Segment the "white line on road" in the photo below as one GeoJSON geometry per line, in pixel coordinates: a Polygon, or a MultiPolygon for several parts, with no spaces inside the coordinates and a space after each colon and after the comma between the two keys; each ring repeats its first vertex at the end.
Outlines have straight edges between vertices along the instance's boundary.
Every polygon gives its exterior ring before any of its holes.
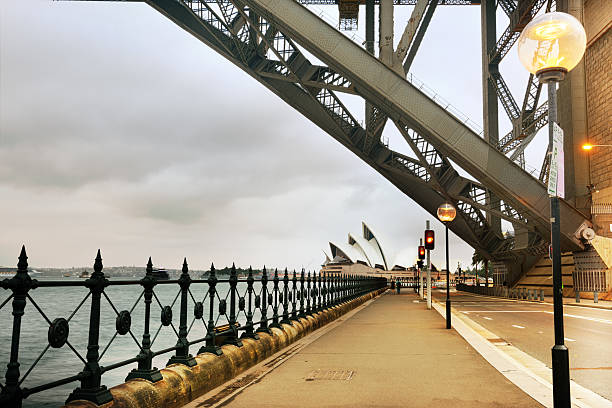
{"type": "MultiPolygon", "coordinates": [[[[583,316],[576,315],[570,314],[564,314],[565,317],[569,317],[582,319],[597,322],[607,324],[611,324],[612,326],[612,320],[609,320],[598,318],[583,316]]],[[[553,312],[547,311],[545,313],[553,314],[553,312]]]]}
{"type": "Polygon", "coordinates": [[[494,320],[492,318],[488,317],[483,317],[484,319],[489,320],[494,320]]]}
{"type": "Polygon", "coordinates": [[[518,325],[512,325],[513,327],[521,329],[524,329],[525,327],[518,325]]]}
{"type": "Polygon", "coordinates": [[[570,338],[564,337],[564,340],[568,342],[575,342],[576,340],[570,338]]]}
{"type": "Polygon", "coordinates": [[[553,313],[551,312],[544,311],[538,310],[470,310],[466,311],[462,311],[462,313],[471,313],[469,312],[478,313],[542,313],[540,312],[553,313]]]}

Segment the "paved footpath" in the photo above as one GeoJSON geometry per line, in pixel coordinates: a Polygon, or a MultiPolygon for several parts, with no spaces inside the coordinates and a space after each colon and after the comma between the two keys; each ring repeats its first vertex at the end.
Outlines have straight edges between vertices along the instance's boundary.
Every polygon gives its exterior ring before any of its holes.
{"type": "Polygon", "coordinates": [[[380,407],[442,407],[461,408],[542,407],[537,402],[518,388],[491,366],[453,330],[445,330],[445,320],[434,310],[427,310],[424,302],[417,303],[417,296],[412,293],[397,295],[387,292],[327,331],[269,371],[259,369],[261,376],[247,386],[234,385],[223,387],[191,403],[189,407],[380,407]],[[227,389],[236,390],[229,395],[227,389]]]}

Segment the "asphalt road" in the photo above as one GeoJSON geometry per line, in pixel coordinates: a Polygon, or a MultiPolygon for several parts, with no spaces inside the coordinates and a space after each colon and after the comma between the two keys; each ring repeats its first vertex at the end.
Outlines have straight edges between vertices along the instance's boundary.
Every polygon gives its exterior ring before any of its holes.
{"type": "MultiPolygon", "coordinates": [[[[452,307],[514,346],[551,367],[551,351],[554,341],[552,305],[539,303],[490,298],[463,293],[451,293],[452,307]]],[[[612,401],[612,310],[608,310],[571,306],[564,306],[564,315],[565,343],[569,350],[570,374],[572,380],[612,401]]],[[[445,300],[445,292],[434,290],[434,299],[445,300]]]]}

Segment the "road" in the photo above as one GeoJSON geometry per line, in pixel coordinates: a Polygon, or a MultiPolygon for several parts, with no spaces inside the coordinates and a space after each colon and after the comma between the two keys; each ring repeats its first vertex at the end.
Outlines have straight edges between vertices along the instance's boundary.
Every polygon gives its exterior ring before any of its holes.
{"type": "MultiPolygon", "coordinates": [[[[554,343],[553,320],[553,306],[549,304],[501,299],[479,296],[461,292],[451,293],[452,307],[514,346],[551,367],[551,348],[554,343]]],[[[612,310],[608,310],[571,306],[564,306],[565,343],[569,350],[570,374],[572,380],[612,401],[612,310]]],[[[439,301],[445,301],[445,291],[434,290],[434,298],[439,301]]]]}

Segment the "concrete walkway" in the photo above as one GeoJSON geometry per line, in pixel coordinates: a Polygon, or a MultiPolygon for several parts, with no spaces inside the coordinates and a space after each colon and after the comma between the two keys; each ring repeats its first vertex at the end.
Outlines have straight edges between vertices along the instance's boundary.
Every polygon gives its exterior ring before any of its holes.
{"type": "Polygon", "coordinates": [[[280,364],[267,366],[273,368],[268,370],[253,368],[250,381],[240,380],[229,386],[225,386],[191,403],[189,407],[376,407],[471,407],[540,407],[542,406],[510,382],[490,365],[453,330],[446,330],[444,319],[434,310],[427,310],[425,304],[407,290],[407,294],[396,295],[389,292],[376,299],[291,355],[280,364]]]}

